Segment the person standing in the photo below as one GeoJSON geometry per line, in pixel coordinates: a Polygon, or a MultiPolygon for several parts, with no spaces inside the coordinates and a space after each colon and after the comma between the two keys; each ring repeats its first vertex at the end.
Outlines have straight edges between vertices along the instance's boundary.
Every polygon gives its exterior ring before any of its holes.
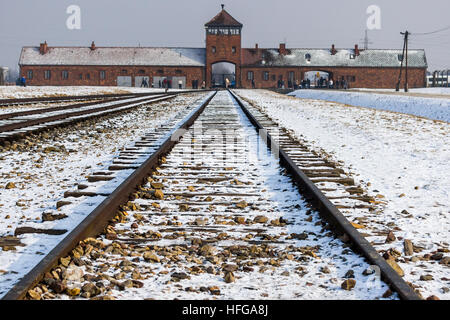
{"type": "Polygon", "coordinates": [[[178,82],[179,89],[182,89],[183,81],[180,79],[178,82]]]}
{"type": "Polygon", "coordinates": [[[23,77],[21,79],[21,85],[24,87],[26,87],[26,79],[27,78],[23,77]]]}

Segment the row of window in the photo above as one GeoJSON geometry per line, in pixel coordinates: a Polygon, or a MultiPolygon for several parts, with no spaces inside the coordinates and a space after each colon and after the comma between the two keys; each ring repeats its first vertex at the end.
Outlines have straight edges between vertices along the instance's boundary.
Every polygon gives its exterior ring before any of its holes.
{"type": "Polygon", "coordinates": [[[240,28],[208,28],[207,31],[208,34],[213,35],[239,35],[240,33],[240,28]]]}
{"type": "MultiPolygon", "coordinates": [[[[83,73],[79,73],[78,75],[78,79],[81,80],[84,78],[88,80],[91,78],[91,73],[86,73],[83,77],[83,73]]],[[[50,70],[45,70],[44,73],[44,79],[48,80],[51,79],[52,75],[52,71],[50,70]]],[[[65,70],[64,70],[62,71],[61,72],[61,77],[64,81],[65,80],[69,79],[69,71],[65,70]]],[[[106,78],[106,71],[102,70],[100,71],[99,72],[99,79],[101,80],[105,80],[106,78]]],[[[28,70],[27,73],[27,79],[29,80],[33,79],[34,75],[34,74],[33,70],[28,70]]],[[[128,74],[128,70],[124,69],[122,69],[120,74],[124,75],[128,74]]],[[[164,74],[164,70],[160,69],[156,71],[159,74],[164,74]]],[[[174,71],[177,74],[182,74],[182,70],[178,69],[174,71]]],[[[145,70],[140,69],[138,73],[141,74],[146,74],[145,70]]]]}
{"type": "MultiPolygon", "coordinates": [[[[270,75],[268,71],[263,71],[262,75],[262,79],[265,81],[268,81],[270,77],[269,77],[270,75]]],[[[252,71],[248,71],[247,74],[247,80],[252,81],[254,80],[254,72],[252,71]]],[[[290,71],[289,73],[288,71],[288,78],[290,81],[294,81],[295,79],[295,73],[294,71],[290,71]]],[[[271,80],[274,81],[276,80],[276,75],[271,75],[271,80]]],[[[283,79],[283,75],[279,75],[279,79],[281,80],[283,79]]]]}
{"type": "MultiPolygon", "coordinates": [[[[276,75],[271,75],[271,77],[269,77],[270,75],[268,71],[263,71],[262,76],[262,80],[267,81],[271,78],[272,82],[276,80],[276,75]]],[[[341,80],[347,80],[347,82],[355,82],[357,77],[353,76],[341,76],[341,80]]],[[[288,73],[288,81],[294,82],[295,80],[295,72],[291,71],[289,72],[288,73]]],[[[255,79],[254,76],[254,72],[252,71],[248,71],[247,74],[247,80],[252,81],[255,79]]],[[[283,75],[278,75],[279,80],[283,80],[283,75]]]]}
{"type": "MultiPolygon", "coordinates": [[[[211,49],[212,53],[216,53],[217,50],[215,46],[212,46],[211,49]]],[[[236,53],[236,48],[234,45],[231,50],[231,51],[233,54],[236,53]]]]}

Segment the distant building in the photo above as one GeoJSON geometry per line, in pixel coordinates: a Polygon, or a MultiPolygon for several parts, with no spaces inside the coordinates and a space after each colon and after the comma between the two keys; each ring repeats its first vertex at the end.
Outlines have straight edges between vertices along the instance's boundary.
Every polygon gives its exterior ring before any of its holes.
{"type": "Polygon", "coordinates": [[[0,67],[0,85],[5,85],[7,81],[8,75],[8,70],[10,70],[6,67],[0,67]]]}
{"type": "MultiPolygon", "coordinates": [[[[231,85],[246,88],[256,88],[291,87],[307,78],[313,79],[325,75],[336,82],[345,80],[350,87],[385,88],[394,88],[397,82],[402,58],[402,51],[390,49],[383,50],[377,49],[364,50],[356,46],[350,49],[339,49],[332,45],[330,49],[289,48],[283,43],[277,48],[241,48],[242,25],[223,8],[212,20],[205,24],[206,36],[206,48],[113,47],[97,47],[94,42],[88,47],[51,47],[45,42],[38,47],[23,47],[19,63],[21,76],[26,76],[28,85],[61,85],[140,86],[146,83],[154,87],[162,86],[165,78],[175,88],[181,80],[183,88],[199,87],[204,80],[208,87],[231,85]]],[[[427,62],[424,50],[408,50],[409,87],[425,87],[427,62]]]]}

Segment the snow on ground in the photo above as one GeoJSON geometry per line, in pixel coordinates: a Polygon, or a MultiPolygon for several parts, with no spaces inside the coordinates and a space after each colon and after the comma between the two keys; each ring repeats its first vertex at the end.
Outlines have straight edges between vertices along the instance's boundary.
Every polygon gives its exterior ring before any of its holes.
{"type": "MultiPolygon", "coordinates": [[[[62,96],[83,95],[106,94],[134,93],[155,92],[164,92],[164,89],[154,88],[124,87],[102,86],[29,86],[25,87],[15,86],[0,86],[0,99],[24,98],[28,98],[52,96],[62,96]]],[[[178,89],[171,89],[168,91],[178,91],[178,89]]]]}
{"type": "Polygon", "coordinates": [[[436,253],[443,254],[448,260],[450,239],[450,209],[449,204],[450,182],[450,127],[448,123],[434,121],[409,115],[372,109],[352,107],[336,103],[313,100],[299,99],[259,90],[237,90],[237,93],[258,105],[274,120],[286,128],[294,131],[297,138],[306,141],[311,148],[320,152],[325,151],[338,161],[343,161],[343,168],[361,182],[370,195],[387,202],[383,211],[367,220],[366,229],[380,229],[380,224],[386,230],[393,230],[398,240],[389,244],[384,244],[385,237],[368,237],[368,241],[375,241],[377,250],[394,248],[402,254],[399,263],[405,272],[405,279],[419,286],[424,298],[434,294],[442,299],[450,299],[450,277],[449,266],[434,260],[430,256],[436,253]],[[403,256],[403,239],[409,239],[422,251],[411,258],[403,256]],[[423,276],[432,275],[433,280],[419,280],[423,276]]]}
{"type": "MultiPolygon", "coordinates": [[[[0,237],[12,235],[17,227],[26,226],[49,229],[54,228],[72,228],[104,198],[92,197],[76,208],[75,214],[71,214],[72,205],[55,209],[56,201],[63,199],[63,192],[72,189],[76,182],[84,183],[89,174],[107,168],[121,148],[130,144],[145,134],[148,130],[168,121],[176,114],[195,102],[205,94],[195,94],[186,96],[179,96],[170,101],[157,103],[114,117],[110,117],[73,126],[44,133],[36,138],[28,138],[29,142],[17,143],[15,147],[5,150],[0,147],[0,237]],[[68,218],[59,221],[43,222],[41,216],[44,212],[68,214],[68,218]],[[5,188],[10,181],[15,184],[15,188],[5,188]]],[[[24,269],[29,268],[62,237],[36,234],[24,235],[22,242],[28,245],[10,251],[0,250],[0,296],[24,269]]]]}
{"type": "MultiPolygon", "coordinates": [[[[437,95],[439,95],[446,96],[446,95],[450,96],[450,87],[429,87],[427,88],[413,88],[409,89],[409,93],[411,94],[437,95]]],[[[356,88],[351,90],[356,91],[372,91],[379,92],[394,93],[403,94],[407,95],[408,93],[404,93],[403,89],[398,92],[395,91],[395,89],[381,89],[361,88],[356,88]]]]}
{"type": "Polygon", "coordinates": [[[328,101],[337,102],[354,106],[364,107],[389,111],[404,113],[441,121],[450,122],[450,99],[444,98],[419,97],[415,96],[406,96],[381,93],[379,94],[364,92],[340,91],[328,90],[298,90],[288,94],[300,98],[324,100],[328,101]]]}

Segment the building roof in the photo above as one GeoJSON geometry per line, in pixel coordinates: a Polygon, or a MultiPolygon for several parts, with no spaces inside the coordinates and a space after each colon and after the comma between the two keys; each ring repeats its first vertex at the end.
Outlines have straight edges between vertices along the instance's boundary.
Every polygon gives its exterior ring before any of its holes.
{"type": "Polygon", "coordinates": [[[48,52],[45,54],[40,54],[39,47],[23,47],[19,62],[20,65],[99,65],[148,66],[195,66],[204,67],[206,63],[206,52],[204,48],[160,48],[138,47],[97,47],[93,50],[89,47],[48,47],[48,52]]]}
{"type": "Polygon", "coordinates": [[[226,10],[222,9],[214,18],[204,25],[207,27],[242,27],[243,25],[231,16],[226,10]]]}
{"type": "MultiPolygon", "coordinates": [[[[268,66],[278,67],[299,66],[324,67],[400,67],[402,50],[380,49],[370,49],[366,50],[360,49],[360,55],[351,60],[350,55],[354,55],[355,51],[352,49],[338,49],[335,55],[331,55],[331,50],[327,49],[287,49],[287,55],[281,55],[278,49],[258,49],[242,49],[242,65],[249,66],[257,66],[261,67],[268,66]],[[311,56],[308,62],[307,55],[311,56]]],[[[427,62],[424,50],[408,50],[408,67],[427,68],[427,62]]]]}

